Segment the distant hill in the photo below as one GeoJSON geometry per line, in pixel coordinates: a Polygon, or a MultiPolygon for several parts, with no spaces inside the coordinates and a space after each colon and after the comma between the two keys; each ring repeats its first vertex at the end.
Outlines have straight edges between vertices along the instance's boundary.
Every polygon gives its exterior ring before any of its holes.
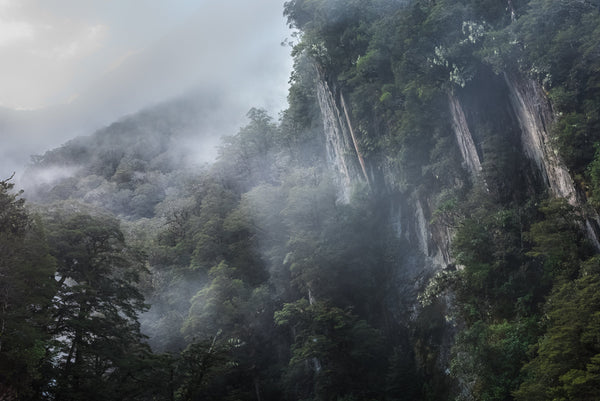
{"type": "Polygon", "coordinates": [[[56,148],[32,157],[32,162],[24,174],[23,184],[29,200],[46,203],[59,200],[78,199],[106,209],[125,218],[153,217],[155,205],[164,199],[170,187],[176,185],[172,175],[182,174],[188,168],[198,169],[202,164],[214,160],[219,137],[236,133],[236,119],[224,114],[219,96],[207,93],[190,95],[166,102],[125,117],[112,124],[89,135],[75,138],[56,148]]]}

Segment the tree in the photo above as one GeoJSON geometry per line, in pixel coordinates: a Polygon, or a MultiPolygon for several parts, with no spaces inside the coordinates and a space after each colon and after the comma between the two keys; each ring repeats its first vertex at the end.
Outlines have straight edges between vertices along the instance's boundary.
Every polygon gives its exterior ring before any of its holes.
{"type": "Polygon", "coordinates": [[[239,336],[243,329],[244,317],[243,305],[249,299],[250,291],[245,283],[236,276],[236,269],[228,266],[225,262],[221,262],[210,270],[209,276],[212,280],[210,284],[201,289],[191,300],[191,306],[188,318],[183,328],[183,332],[190,338],[197,336],[208,338],[215,335],[219,331],[226,330],[227,334],[234,336],[239,336]]]}
{"type": "Polygon", "coordinates": [[[516,400],[544,400],[548,399],[565,400],[596,400],[600,395],[600,277],[598,277],[600,262],[596,256],[585,263],[582,276],[574,281],[561,284],[552,294],[547,304],[548,329],[535,348],[534,358],[522,368],[527,378],[515,393],[516,400]]]}
{"type": "Polygon", "coordinates": [[[298,301],[285,304],[280,311],[275,312],[275,321],[277,325],[290,327],[293,337],[292,354],[286,374],[287,389],[291,399],[334,400],[344,397],[355,397],[359,399],[375,399],[383,384],[380,380],[383,367],[379,361],[382,356],[382,338],[380,332],[347,310],[329,306],[323,302],[309,303],[305,298],[298,301]]]}
{"type": "Polygon", "coordinates": [[[581,262],[591,256],[595,252],[584,234],[582,217],[573,206],[569,205],[567,201],[559,198],[547,200],[540,205],[539,209],[544,215],[543,219],[532,225],[526,237],[535,244],[528,255],[538,258],[543,262],[544,274],[542,278],[548,282],[552,280],[556,282],[577,279],[581,262]]]}
{"type": "Polygon", "coordinates": [[[218,338],[221,332],[217,332],[213,338],[202,341],[197,341],[192,343],[181,353],[177,364],[178,382],[178,386],[176,394],[177,399],[184,401],[205,400],[219,400],[223,393],[213,391],[215,386],[210,386],[214,380],[227,373],[231,364],[230,352],[231,348],[231,344],[218,338]]]}
{"type": "MultiPolygon", "coordinates": [[[[221,398],[230,393],[241,392],[259,400],[263,391],[261,372],[276,363],[274,355],[263,351],[273,346],[272,335],[273,330],[272,317],[272,307],[270,293],[265,285],[253,288],[239,278],[238,269],[228,266],[224,261],[210,270],[209,276],[211,281],[192,298],[188,317],[182,329],[189,341],[198,344],[195,349],[205,348],[204,356],[194,364],[205,381],[203,393],[207,398],[221,386],[221,398]],[[215,356],[214,350],[222,349],[227,344],[229,362],[228,366],[216,366],[220,371],[220,377],[215,377],[211,380],[204,376],[204,369],[210,370],[215,356]],[[223,392],[225,387],[229,387],[229,391],[223,392]],[[212,347],[205,346],[212,341],[212,347]]],[[[213,395],[217,399],[223,399],[213,395]]]]}
{"type": "Polygon", "coordinates": [[[50,328],[55,340],[51,350],[54,356],[49,374],[51,378],[48,390],[56,399],[67,400],[99,400],[132,399],[148,389],[144,362],[149,356],[149,347],[144,343],[137,319],[139,313],[146,309],[143,298],[136,286],[142,266],[140,256],[126,245],[117,220],[113,217],[97,213],[89,214],[76,210],[66,211],[59,208],[50,211],[47,217],[51,254],[56,258],[58,266],[56,276],[58,290],[53,307],[54,324],[50,328]]]}
{"type": "Polygon", "coordinates": [[[50,304],[55,293],[55,283],[53,277],[55,269],[54,261],[49,255],[42,228],[37,220],[31,217],[25,208],[25,201],[20,196],[22,192],[15,194],[10,192],[15,185],[4,179],[0,184],[0,377],[0,399],[15,397],[21,399],[35,398],[40,395],[35,391],[43,380],[39,369],[45,357],[45,349],[50,339],[46,329],[50,321],[50,304]]]}
{"type": "Polygon", "coordinates": [[[246,114],[250,121],[237,135],[224,137],[224,144],[219,151],[219,158],[216,164],[220,174],[222,174],[239,189],[246,190],[261,182],[269,182],[273,180],[274,150],[275,140],[277,132],[276,125],[272,122],[272,118],[263,110],[253,108],[246,114]]]}

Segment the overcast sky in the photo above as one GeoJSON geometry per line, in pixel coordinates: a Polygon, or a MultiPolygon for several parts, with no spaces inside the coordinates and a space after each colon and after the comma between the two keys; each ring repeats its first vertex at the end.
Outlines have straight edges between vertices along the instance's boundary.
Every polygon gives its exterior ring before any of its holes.
{"type": "Polygon", "coordinates": [[[40,153],[77,135],[90,134],[93,130],[146,106],[207,86],[215,87],[227,98],[232,121],[239,122],[249,107],[264,107],[273,115],[284,108],[291,62],[288,48],[279,45],[290,34],[282,14],[284,0],[0,0],[0,159],[0,179],[21,166],[31,153],[40,153]]]}

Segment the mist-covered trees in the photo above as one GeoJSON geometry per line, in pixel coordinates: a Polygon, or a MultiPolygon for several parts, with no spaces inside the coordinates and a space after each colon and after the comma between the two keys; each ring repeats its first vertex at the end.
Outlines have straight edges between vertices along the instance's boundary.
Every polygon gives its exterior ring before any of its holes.
{"type": "Polygon", "coordinates": [[[90,137],[75,140],[34,160],[34,168],[48,168],[57,180],[38,189],[33,198],[46,204],[34,218],[6,180],[0,188],[0,324],[0,392],[23,399],[308,400],[475,400],[596,399],[599,380],[597,253],[582,228],[598,204],[600,168],[597,133],[598,7],[593,1],[495,1],[293,0],[283,6],[289,23],[298,30],[292,52],[295,57],[287,108],[277,122],[263,110],[251,109],[246,127],[224,139],[215,164],[187,169],[183,125],[176,111],[148,112],[123,120],[90,137]],[[593,198],[583,211],[563,200],[550,199],[529,160],[522,157],[523,145],[506,81],[517,75],[539,80],[557,113],[551,140],[559,158],[573,171],[579,199],[593,198]],[[372,183],[356,185],[348,199],[342,200],[329,167],[316,86],[324,79],[338,103],[343,97],[372,183]],[[482,171],[468,171],[456,143],[449,98],[460,103],[482,171]],[[431,282],[418,305],[416,297],[444,257],[451,262],[431,282]],[[437,253],[435,245],[451,238],[450,255],[437,253]]]}
{"type": "Polygon", "coordinates": [[[34,399],[40,396],[39,389],[46,379],[40,372],[40,368],[45,362],[51,336],[47,328],[52,323],[51,309],[57,286],[54,280],[55,264],[48,252],[43,229],[38,220],[29,214],[24,205],[24,199],[11,191],[15,185],[8,180],[2,180],[0,184],[0,396],[5,398],[34,399]]]}
{"type": "Polygon", "coordinates": [[[288,393],[292,399],[339,399],[350,398],[367,399],[381,393],[383,365],[383,341],[381,333],[349,311],[330,306],[321,301],[311,304],[303,298],[293,303],[285,304],[281,310],[275,313],[275,323],[290,329],[294,337],[291,349],[291,358],[285,373],[285,380],[288,393]]]}
{"type": "Polygon", "coordinates": [[[24,200],[10,192],[14,184],[2,180],[2,219],[0,239],[2,257],[0,267],[2,295],[0,344],[1,362],[1,379],[0,394],[8,399],[54,399],[69,400],[92,399],[139,399],[140,395],[153,392],[152,371],[149,362],[152,358],[139,330],[138,315],[145,307],[142,296],[136,285],[143,263],[139,256],[126,245],[117,220],[109,215],[83,213],[78,205],[53,206],[52,210],[40,210],[41,217],[33,218],[24,206],[24,200]]]}
{"type": "Polygon", "coordinates": [[[161,370],[161,360],[152,356],[139,330],[138,315],[146,307],[136,283],[143,267],[141,256],[125,244],[118,220],[77,204],[56,205],[38,212],[41,216],[34,217],[25,209],[24,200],[11,192],[13,184],[2,180],[0,199],[1,204],[0,244],[2,255],[0,263],[1,286],[0,333],[0,394],[2,398],[19,400],[48,399],[74,400],[89,399],[113,400],[140,399],[145,394],[160,393],[160,386],[155,386],[156,372],[161,370]]]}
{"type": "Polygon", "coordinates": [[[138,314],[146,308],[143,297],[136,286],[144,263],[137,254],[126,246],[117,220],[108,216],[84,214],[77,212],[59,211],[48,212],[46,222],[49,232],[48,240],[52,255],[57,262],[56,279],[59,287],[52,304],[53,321],[49,328],[55,340],[51,349],[54,378],[49,390],[55,394],[57,398],[66,400],[91,399],[126,399],[144,391],[140,385],[145,379],[139,376],[150,348],[141,342],[143,338],[139,330],[138,314]]]}
{"type": "Polygon", "coordinates": [[[555,289],[550,297],[546,306],[547,318],[547,331],[533,350],[535,357],[523,367],[525,379],[515,394],[516,400],[558,399],[579,400],[591,400],[600,396],[600,349],[598,345],[598,337],[600,332],[598,311],[600,307],[598,297],[599,285],[597,273],[597,260],[592,260],[588,265],[582,277],[562,285],[555,289]]]}

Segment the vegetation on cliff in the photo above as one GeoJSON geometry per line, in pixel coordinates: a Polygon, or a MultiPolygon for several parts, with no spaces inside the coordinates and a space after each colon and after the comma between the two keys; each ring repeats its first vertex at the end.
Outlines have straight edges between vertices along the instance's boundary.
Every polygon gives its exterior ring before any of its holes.
{"type": "Polygon", "coordinates": [[[0,398],[27,400],[493,400],[596,399],[600,387],[599,260],[592,236],[600,198],[600,53],[600,5],[593,1],[513,0],[505,1],[291,0],[283,7],[289,23],[297,32],[292,48],[295,64],[290,81],[289,106],[276,122],[261,109],[250,110],[247,124],[235,135],[224,138],[216,163],[189,167],[184,124],[158,110],[130,116],[91,136],[77,139],[34,159],[29,174],[53,170],[57,178],[31,192],[29,209],[8,179],[0,183],[0,398]],[[547,129],[558,159],[573,176],[578,201],[553,198],[537,162],[526,155],[510,87],[521,81],[538,85],[550,102],[555,121],[547,129]],[[357,142],[341,155],[350,162],[363,155],[369,183],[356,176],[348,202],[343,201],[329,162],[317,86],[325,81],[340,109],[344,100],[357,142]],[[460,152],[451,102],[461,107],[463,135],[469,135],[482,170],[469,169],[460,152]],[[448,251],[440,261],[431,249],[448,251]]]}

